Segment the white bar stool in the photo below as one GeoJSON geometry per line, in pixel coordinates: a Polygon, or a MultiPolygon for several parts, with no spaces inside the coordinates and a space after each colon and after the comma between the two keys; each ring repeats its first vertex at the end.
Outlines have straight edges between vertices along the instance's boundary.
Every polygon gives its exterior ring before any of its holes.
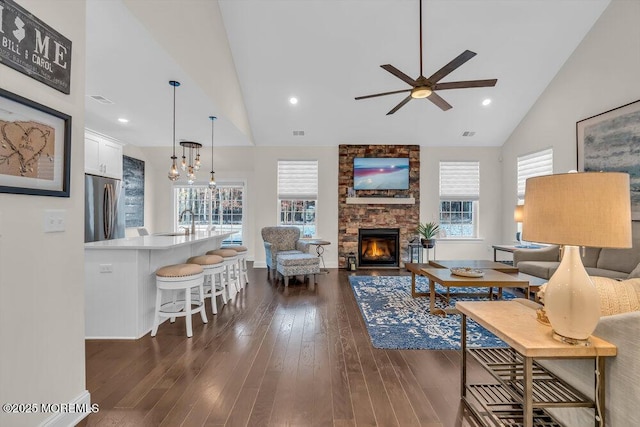
{"type": "Polygon", "coordinates": [[[238,258],[238,264],[240,271],[240,286],[244,289],[244,285],[249,283],[248,278],[248,271],[246,262],[248,253],[248,248],[244,246],[238,245],[228,245],[220,247],[223,249],[230,249],[236,251],[238,258]]]}
{"type": "Polygon", "coordinates": [[[215,255],[202,255],[189,258],[186,263],[199,265],[203,268],[205,277],[204,290],[204,298],[211,298],[212,312],[215,316],[218,312],[217,303],[217,296],[221,295],[222,304],[225,305],[228,298],[228,291],[226,282],[224,276],[225,271],[224,260],[221,256],[215,255]],[[216,275],[218,279],[219,285],[216,284],[216,275]],[[225,293],[227,294],[225,298],[225,293]]]}
{"type": "Polygon", "coordinates": [[[199,312],[201,316],[203,323],[207,323],[207,319],[205,311],[203,286],[204,278],[204,271],[201,266],[194,264],[177,264],[159,268],[156,272],[156,288],[157,286],[155,316],[151,336],[156,336],[161,317],[170,318],[170,322],[174,322],[176,317],[185,317],[187,337],[192,337],[193,333],[192,328],[192,315],[199,312]],[[173,294],[173,301],[162,304],[163,291],[171,291],[173,294]],[[198,288],[199,301],[192,301],[191,292],[192,288],[198,288]],[[184,301],[177,300],[177,295],[180,291],[184,291],[184,301]]]}
{"type": "Polygon", "coordinates": [[[233,250],[227,249],[218,249],[214,250],[211,250],[206,253],[208,255],[217,255],[223,257],[227,282],[229,297],[230,300],[231,283],[233,282],[235,289],[236,293],[240,292],[240,282],[238,268],[238,257],[237,253],[233,250]]]}

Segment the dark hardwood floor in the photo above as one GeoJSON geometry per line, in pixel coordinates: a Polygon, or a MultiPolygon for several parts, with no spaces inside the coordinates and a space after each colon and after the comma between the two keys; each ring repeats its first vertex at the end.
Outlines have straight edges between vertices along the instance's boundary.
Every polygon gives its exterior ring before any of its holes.
{"type": "MultiPolygon", "coordinates": [[[[184,319],[162,324],[155,339],[148,335],[136,341],[86,341],[86,377],[92,403],[97,403],[101,409],[81,422],[82,426],[435,426],[476,426],[463,411],[459,397],[459,353],[454,351],[406,350],[382,350],[373,348],[348,281],[348,272],[333,269],[328,275],[320,276],[315,291],[309,291],[304,283],[290,284],[289,296],[284,296],[281,284],[279,288],[267,281],[265,269],[250,270],[250,285],[214,317],[207,302],[209,324],[202,324],[199,316],[194,316],[194,337],[188,340],[185,335],[184,319]]],[[[405,274],[396,270],[359,270],[357,274],[405,274]]],[[[483,375],[482,368],[471,366],[468,376],[474,381],[483,375]]]]}

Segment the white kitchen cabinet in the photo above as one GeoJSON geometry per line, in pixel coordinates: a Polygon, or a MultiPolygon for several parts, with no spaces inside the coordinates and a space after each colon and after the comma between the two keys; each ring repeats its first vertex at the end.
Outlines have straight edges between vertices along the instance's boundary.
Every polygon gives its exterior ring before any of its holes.
{"type": "Polygon", "coordinates": [[[118,179],[122,179],[122,161],[123,147],[120,143],[109,138],[85,129],[85,172],[90,174],[104,176],[118,179]]]}

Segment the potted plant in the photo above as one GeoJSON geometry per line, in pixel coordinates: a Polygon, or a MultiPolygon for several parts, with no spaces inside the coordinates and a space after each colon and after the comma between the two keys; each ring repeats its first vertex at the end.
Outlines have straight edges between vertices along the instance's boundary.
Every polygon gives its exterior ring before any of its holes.
{"type": "Polygon", "coordinates": [[[428,222],[423,224],[419,224],[416,230],[421,236],[421,243],[424,248],[433,248],[435,244],[435,238],[438,234],[440,230],[438,224],[434,222],[428,222]]]}

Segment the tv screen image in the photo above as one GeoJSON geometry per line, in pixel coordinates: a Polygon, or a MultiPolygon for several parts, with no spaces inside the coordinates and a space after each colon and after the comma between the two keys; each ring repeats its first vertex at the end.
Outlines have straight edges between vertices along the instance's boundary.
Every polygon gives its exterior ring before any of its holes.
{"type": "Polygon", "coordinates": [[[409,188],[409,158],[354,158],[354,190],[405,190],[409,188]]]}

